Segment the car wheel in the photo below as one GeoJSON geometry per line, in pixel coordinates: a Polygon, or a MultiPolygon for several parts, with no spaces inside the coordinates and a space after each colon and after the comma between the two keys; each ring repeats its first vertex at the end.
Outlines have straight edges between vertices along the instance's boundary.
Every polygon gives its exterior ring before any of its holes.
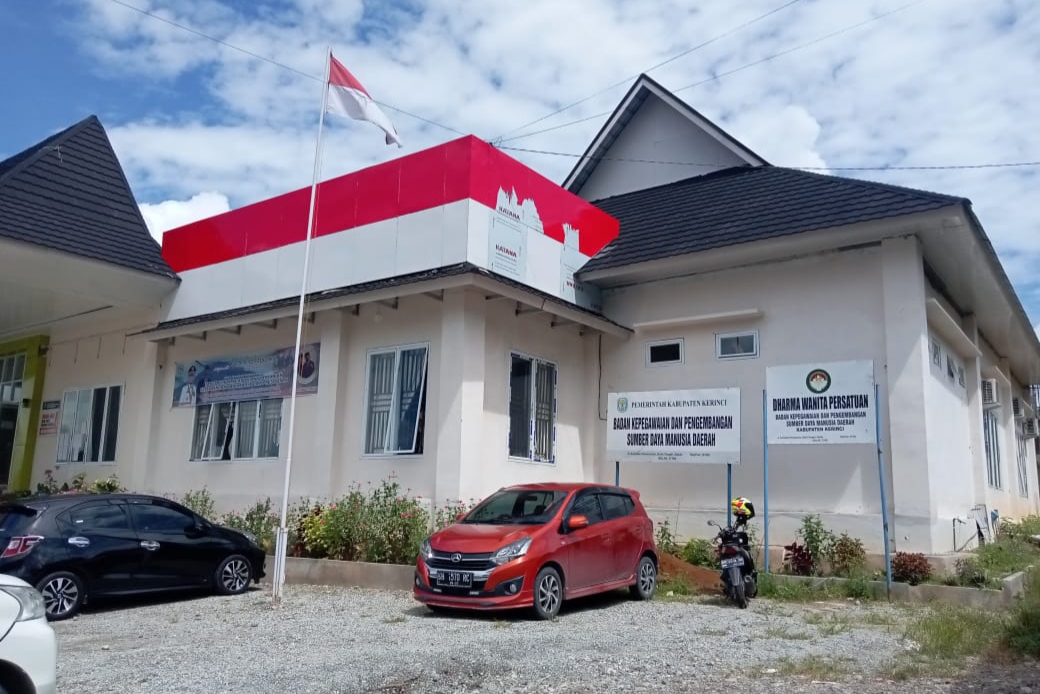
{"type": "Polygon", "coordinates": [[[47,620],[60,621],[73,617],[78,613],[86,598],[86,591],[82,580],[76,575],[67,571],[60,571],[49,574],[37,584],[37,590],[43,595],[47,620]]]}
{"type": "Polygon", "coordinates": [[[539,619],[546,620],[553,619],[559,612],[563,599],[563,585],[560,575],[557,570],[551,567],[543,567],[537,575],[534,586],[534,612],[539,619]]]}
{"type": "Polygon", "coordinates": [[[249,561],[241,555],[236,554],[226,558],[221,562],[216,571],[215,578],[216,589],[221,595],[238,595],[247,591],[252,579],[252,570],[249,561]]]}
{"type": "Polygon", "coordinates": [[[637,570],[636,582],[630,588],[631,595],[638,600],[651,600],[655,593],[657,584],[657,572],[656,567],[652,559],[647,556],[643,556],[640,561],[637,570]]]}

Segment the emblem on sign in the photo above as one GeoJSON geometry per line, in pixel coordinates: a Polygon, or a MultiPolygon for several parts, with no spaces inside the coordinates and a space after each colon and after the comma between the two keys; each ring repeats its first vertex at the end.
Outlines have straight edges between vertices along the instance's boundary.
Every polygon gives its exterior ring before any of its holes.
{"type": "Polygon", "coordinates": [[[831,384],[831,378],[827,371],[820,369],[814,369],[807,374],[806,385],[809,390],[817,394],[821,394],[828,390],[831,384]]]}
{"type": "Polygon", "coordinates": [[[617,401],[617,409],[619,413],[623,413],[627,411],[628,407],[628,403],[627,398],[623,397],[619,397],[617,401]]]}
{"type": "Polygon", "coordinates": [[[462,555],[459,553],[453,553],[450,558],[453,563],[458,563],[462,560],[462,555]]]}

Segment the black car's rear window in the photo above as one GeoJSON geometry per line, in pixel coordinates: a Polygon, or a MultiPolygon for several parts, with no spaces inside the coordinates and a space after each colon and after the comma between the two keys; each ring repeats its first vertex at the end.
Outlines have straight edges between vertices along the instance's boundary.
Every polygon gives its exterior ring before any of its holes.
{"type": "Polygon", "coordinates": [[[0,506],[0,535],[7,536],[13,535],[29,525],[38,514],[36,510],[28,507],[17,505],[9,506],[0,506]]]}

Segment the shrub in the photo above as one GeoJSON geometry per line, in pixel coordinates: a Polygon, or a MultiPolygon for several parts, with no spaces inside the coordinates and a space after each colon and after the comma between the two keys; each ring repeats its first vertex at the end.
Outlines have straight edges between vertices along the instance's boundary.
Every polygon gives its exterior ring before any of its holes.
{"type": "Polygon", "coordinates": [[[834,542],[829,559],[831,570],[836,576],[850,577],[863,569],[866,564],[866,553],[862,541],[857,538],[853,538],[843,532],[834,542]]]}
{"type": "Polygon", "coordinates": [[[793,543],[784,546],[784,558],[783,562],[787,572],[797,575],[805,576],[809,576],[813,574],[816,567],[815,560],[808,548],[797,543],[793,543]]]}
{"type": "Polygon", "coordinates": [[[435,508],[433,531],[439,531],[455,523],[458,516],[471,510],[475,505],[472,499],[469,504],[460,499],[456,501],[450,501],[443,506],[435,508]]]}
{"type": "Polygon", "coordinates": [[[998,539],[1003,538],[1014,540],[1028,541],[1032,536],[1040,536],[1040,515],[1031,515],[1015,521],[1010,521],[1006,520],[1001,523],[999,531],[998,539]]]}
{"type": "Polygon", "coordinates": [[[95,480],[90,487],[90,491],[94,493],[118,493],[125,492],[126,488],[121,485],[115,473],[108,478],[95,480]]]}
{"type": "Polygon", "coordinates": [[[213,521],[217,520],[213,498],[209,491],[204,487],[201,491],[190,490],[184,494],[180,501],[180,503],[199,515],[209,520],[213,521]]]}
{"type": "Polygon", "coordinates": [[[891,561],[893,580],[913,585],[917,585],[929,579],[932,574],[932,566],[922,553],[897,552],[891,561]]]}
{"type": "Polygon", "coordinates": [[[698,538],[692,538],[681,548],[681,558],[688,563],[693,565],[714,568],[717,564],[715,554],[714,546],[709,540],[698,538]]]}
{"type": "Polygon", "coordinates": [[[798,537],[802,539],[805,548],[812,559],[812,571],[816,574],[821,568],[821,562],[833,557],[833,548],[836,541],[834,534],[825,528],[818,514],[812,514],[804,517],[801,527],[798,532],[798,537]]]}
{"type": "Polygon", "coordinates": [[[979,587],[984,587],[988,581],[985,571],[982,570],[977,560],[973,557],[958,559],[955,563],[955,584],[962,586],[979,587]]]}
{"type": "Polygon", "coordinates": [[[272,553],[275,548],[276,531],[280,521],[280,514],[273,512],[271,499],[269,497],[262,501],[258,501],[244,512],[232,511],[226,514],[221,518],[220,523],[227,527],[246,532],[254,536],[260,546],[264,548],[265,552],[272,553]]]}
{"type": "Polygon", "coordinates": [[[1035,658],[1040,658],[1040,573],[1033,571],[1026,577],[1025,592],[1024,598],[1009,620],[1002,640],[1007,648],[1022,655],[1035,658]]]}
{"type": "Polygon", "coordinates": [[[665,518],[658,526],[656,531],[655,538],[658,552],[674,555],[678,554],[679,548],[675,538],[671,530],[669,521],[665,518]]]}

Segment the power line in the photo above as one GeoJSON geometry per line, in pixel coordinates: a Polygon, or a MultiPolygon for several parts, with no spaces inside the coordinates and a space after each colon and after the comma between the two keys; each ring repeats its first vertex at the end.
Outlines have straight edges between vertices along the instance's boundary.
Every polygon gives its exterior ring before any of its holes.
{"type": "Polygon", "coordinates": [[[609,91],[625,84],[643,74],[648,74],[652,71],[704,47],[768,17],[802,0],[791,0],[769,11],[726,32],[693,47],[685,50],[649,68],[641,73],[634,75],[601,90],[589,96],[561,108],[537,119],[506,132],[494,139],[499,140],[505,136],[521,130],[565,111],[609,91]]]}
{"type": "MultiPolygon", "coordinates": [[[[306,78],[320,82],[324,79],[322,75],[309,74],[268,57],[253,52],[187,26],[153,13],[120,0],[109,0],[114,3],[188,32],[249,56],[289,71],[306,78]]],[[[375,103],[410,117],[464,136],[463,132],[409,112],[389,104],[373,99],[375,103]]]]}
{"type": "MultiPolygon", "coordinates": [[[[852,166],[844,167],[840,166],[818,167],[790,166],[777,166],[777,168],[784,168],[808,171],[876,171],[899,170],[951,170],[1026,167],[1040,167],[1040,161],[1015,162],[951,165],[889,166],[852,166]]],[[[720,168],[718,163],[707,163],[672,161],[588,155],[505,146],[500,149],[520,152],[600,161],[604,160],[624,162],[711,168],[720,168]]]]}
{"type": "MultiPolygon", "coordinates": [[[[913,0],[913,1],[877,16],[859,23],[851,25],[799,45],[719,74],[705,80],[674,90],[674,93],[717,80],[722,77],[803,49],[825,40],[877,21],[896,13],[928,0],[913,0]]],[[[606,111],[591,116],[543,129],[499,140],[499,142],[507,142],[553,131],[609,115],[614,111],[606,111]]]]}

